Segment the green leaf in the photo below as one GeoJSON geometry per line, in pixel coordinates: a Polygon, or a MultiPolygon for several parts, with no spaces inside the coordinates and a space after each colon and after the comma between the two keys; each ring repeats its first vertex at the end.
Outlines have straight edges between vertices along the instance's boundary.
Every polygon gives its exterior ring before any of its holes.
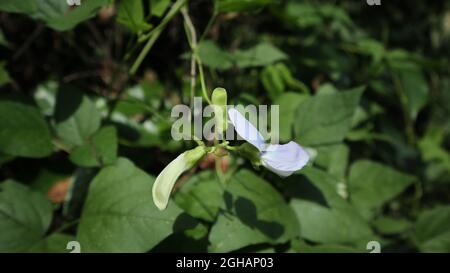
{"type": "Polygon", "coordinates": [[[215,69],[225,70],[230,68],[233,64],[233,60],[231,54],[222,49],[214,42],[210,40],[204,40],[199,43],[198,48],[198,53],[201,60],[203,64],[212,68],[215,69]]]}
{"type": "Polygon", "coordinates": [[[260,77],[263,85],[269,96],[272,100],[276,100],[280,96],[287,90],[295,91],[299,91],[305,94],[309,94],[310,91],[306,85],[300,81],[294,78],[291,73],[287,66],[282,63],[278,63],[276,64],[267,66],[263,70],[260,77]]]}
{"type": "Polygon", "coordinates": [[[0,86],[1,86],[10,82],[11,82],[11,79],[8,72],[5,67],[5,63],[4,62],[0,62],[0,86]]]}
{"type": "Polygon", "coordinates": [[[426,104],[428,101],[428,95],[429,91],[428,84],[421,67],[417,63],[417,57],[413,54],[401,49],[388,51],[386,54],[386,61],[393,74],[396,87],[400,94],[400,100],[404,111],[410,116],[412,120],[416,119],[419,112],[426,104]]]}
{"type": "Polygon", "coordinates": [[[414,226],[413,238],[415,243],[422,252],[439,252],[446,253],[450,252],[450,206],[441,206],[422,212],[414,226]]]}
{"type": "Polygon", "coordinates": [[[401,193],[410,185],[415,181],[415,177],[413,176],[402,173],[392,168],[382,164],[367,160],[358,160],[351,167],[349,177],[348,186],[351,202],[365,215],[370,215],[370,211],[379,208],[385,203],[401,193]]]}
{"type": "Polygon", "coordinates": [[[156,17],[161,17],[169,6],[171,2],[170,0],[150,0],[151,4],[151,15],[158,16],[156,17]]]}
{"type": "Polygon", "coordinates": [[[222,12],[233,12],[246,11],[263,7],[268,4],[275,3],[279,1],[273,0],[217,0],[217,11],[222,12]]]}
{"type": "Polygon", "coordinates": [[[0,100],[0,151],[10,155],[34,158],[45,157],[49,155],[53,152],[53,144],[52,144],[50,131],[46,122],[36,107],[14,100],[0,100]]]}
{"type": "Polygon", "coordinates": [[[316,168],[306,167],[300,173],[314,186],[315,190],[312,190],[303,183],[296,179],[298,189],[291,189],[292,193],[296,191],[302,193],[291,200],[291,206],[295,211],[300,223],[301,233],[302,238],[318,243],[333,244],[343,244],[360,248],[364,246],[369,241],[376,237],[373,233],[368,224],[361,216],[357,210],[338,194],[337,181],[334,177],[316,168]]]}
{"type": "Polygon", "coordinates": [[[127,0],[125,1],[121,1],[118,12],[117,19],[118,22],[126,26],[130,29],[135,33],[140,33],[138,32],[149,30],[152,26],[146,22],[144,11],[144,6],[142,0],[127,0]]]}
{"type": "Polygon", "coordinates": [[[350,253],[363,252],[360,250],[356,249],[356,248],[343,245],[335,244],[324,244],[314,245],[314,246],[306,244],[303,240],[294,240],[291,244],[291,250],[288,252],[301,253],[350,253]]]}
{"type": "Polygon", "coordinates": [[[423,74],[423,73],[419,67],[416,67],[412,69],[403,69],[397,72],[401,86],[402,93],[403,93],[406,99],[407,107],[409,109],[405,109],[408,113],[413,121],[416,119],[419,112],[426,104],[428,100],[428,84],[423,74]]]}
{"type": "Polygon", "coordinates": [[[10,45],[6,38],[5,37],[3,32],[0,28],[0,46],[2,46],[9,47],[10,45]]]}
{"type": "Polygon", "coordinates": [[[179,208],[170,204],[166,210],[160,212],[152,202],[152,186],[155,179],[138,168],[131,162],[123,158],[119,158],[114,165],[103,168],[91,183],[80,221],[77,238],[83,248],[83,252],[143,252],[148,251],[173,232],[175,228],[174,224],[181,212],[179,208]]]}
{"type": "Polygon", "coordinates": [[[347,145],[340,143],[342,144],[337,144],[320,146],[316,148],[317,152],[317,156],[314,162],[317,165],[326,169],[328,173],[341,180],[345,179],[347,173],[348,163],[349,159],[348,159],[350,151],[347,145]]]}
{"type": "MultiPolygon", "coordinates": [[[[308,195],[308,185],[310,188],[312,184],[315,189],[316,195],[314,200],[318,202],[323,202],[329,207],[345,210],[352,211],[359,215],[357,211],[343,198],[341,194],[338,193],[338,186],[340,179],[333,176],[328,173],[317,168],[309,167],[305,167],[299,172],[311,185],[307,183],[300,183],[298,175],[291,176],[289,179],[296,183],[297,188],[290,189],[294,193],[299,191],[302,194],[293,197],[306,198],[304,194],[308,195]]],[[[312,197],[308,197],[309,200],[312,197]]]]}
{"type": "Polygon", "coordinates": [[[32,18],[35,19],[44,21],[50,27],[58,31],[66,31],[71,29],[80,23],[96,15],[99,8],[110,3],[110,0],[84,0],[80,6],[73,8],[68,5],[66,1],[54,0],[23,0],[19,1],[13,0],[4,0],[0,2],[0,11],[26,14],[32,18]]]}
{"type": "Polygon", "coordinates": [[[275,65],[270,65],[266,67],[265,67],[261,73],[261,82],[262,82],[265,89],[268,93],[269,97],[273,100],[277,99],[278,97],[282,95],[285,90],[285,83],[280,73],[277,69],[275,65]]]}
{"type": "Polygon", "coordinates": [[[246,246],[262,243],[270,243],[274,244],[286,242],[299,234],[299,227],[295,215],[283,198],[268,182],[263,180],[248,170],[241,170],[228,181],[226,191],[224,198],[223,212],[219,214],[218,218],[211,230],[209,238],[211,244],[209,250],[213,252],[225,252],[239,249],[246,246]]]}
{"type": "Polygon", "coordinates": [[[348,91],[329,94],[317,95],[307,99],[299,106],[296,112],[296,121],[294,128],[297,142],[306,146],[310,146],[330,144],[342,141],[347,133],[350,129],[354,113],[359,103],[360,98],[364,88],[360,87],[348,91]]]}
{"type": "Polygon", "coordinates": [[[286,65],[282,63],[277,63],[275,66],[278,72],[286,84],[287,88],[291,89],[295,91],[299,91],[302,93],[309,94],[310,92],[309,88],[302,82],[293,77],[292,73],[286,65]]]}
{"type": "Polygon", "coordinates": [[[214,172],[208,171],[204,171],[190,177],[175,194],[175,201],[177,205],[192,216],[206,221],[213,222],[219,213],[219,209],[223,202],[223,196],[224,190],[219,183],[221,183],[214,172]],[[204,197],[208,195],[208,199],[204,197]]]}
{"type": "Polygon", "coordinates": [[[384,216],[375,220],[373,224],[376,230],[381,233],[383,234],[390,235],[403,233],[405,232],[412,227],[412,223],[407,220],[403,219],[384,216]]]}
{"type": "Polygon", "coordinates": [[[274,63],[279,61],[287,59],[287,55],[277,48],[271,44],[266,42],[264,42],[246,50],[236,50],[233,55],[233,59],[235,60],[236,64],[239,68],[244,68],[262,66],[266,66],[274,63]]]}
{"type": "Polygon", "coordinates": [[[204,40],[198,46],[198,52],[203,64],[215,69],[224,70],[231,68],[234,64],[240,68],[256,67],[269,65],[285,59],[287,58],[286,54],[281,51],[270,43],[264,42],[245,50],[237,50],[233,53],[229,53],[221,48],[214,42],[210,40],[204,40]]]}
{"type": "Polygon", "coordinates": [[[42,239],[50,224],[52,217],[52,207],[49,201],[45,197],[39,193],[33,192],[23,185],[13,181],[9,180],[0,184],[0,252],[20,252],[27,251],[42,239]]]}
{"type": "Polygon", "coordinates": [[[357,46],[359,51],[364,54],[370,55],[372,57],[373,63],[378,63],[382,60],[383,56],[385,53],[385,49],[383,44],[376,40],[372,39],[362,39],[357,42],[357,46]]]}
{"type": "Polygon", "coordinates": [[[68,253],[71,251],[67,249],[66,250],[67,244],[71,241],[75,241],[75,237],[71,235],[63,234],[59,233],[55,233],[39,241],[30,248],[27,252],[36,253],[68,253]]]}
{"type": "Polygon", "coordinates": [[[90,167],[106,165],[111,164],[116,160],[117,156],[117,136],[116,129],[112,126],[108,126],[102,128],[98,131],[82,146],[76,147],[71,151],[70,156],[70,160],[76,164],[80,166],[86,167],[90,167]]]}
{"type": "Polygon", "coordinates": [[[343,244],[347,244],[355,246],[371,238],[372,232],[367,223],[357,216],[354,212],[341,209],[331,209],[320,205],[314,202],[299,199],[295,199],[290,203],[297,215],[300,222],[302,237],[308,240],[320,243],[343,244]]]}
{"type": "Polygon", "coordinates": [[[0,167],[5,164],[13,160],[15,157],[11,155],[4,154],[0,152],[0,167]]]}
{"type": "Polygon", "coordinates": [[[298,107],[304,100],[308,98],[308,96],[296,93],[291,92],[287,92],[280,96],[274,103],[275,105],[279,105],[279,111],[280,119],[279,132],[281,141],[288,141],[292,139],[293,130],[293,126],[296,120],[295,113],[298,107]]]}
{"type": "MultiPolygon", "coordinates": [[[[422,159],[428,163],[430,163],[429,166],[434,166],[435,171],[429,173],[436,173],[432,176],[438,177],[443,174],[450,173],[450,154],[443,146],[444,141],[445,137],[445,132],[443,127],[434,125],[432,125],[427,128],[425,135],[419,140],[418,144],[421,154],[422,159]]],[[[431,179],[429,180],[435,180],[429,176],[431,179]]]]}
{"type": "Polygon", "coordinates": [[[7,12],[22,13],[26,13],[28,14],[33,12],[37,10],[38,8],[39,2],[37,1],[23,0],[25,1],[8,0],[4,0],[0,2],[0,10],[7,12]]]}
{"type": "Polygon", "coordinates": [[[79,146],[83,145],[88,140],[90,136],[98,130],[100,126],[101,118],[100,112],[96,108],[93,102],[88,97],[78,90],[68,86],[64,86],[59,89],[57,96],[55,112],[55,126],[56,132],[63,142],[68,145],[79,146]]]}

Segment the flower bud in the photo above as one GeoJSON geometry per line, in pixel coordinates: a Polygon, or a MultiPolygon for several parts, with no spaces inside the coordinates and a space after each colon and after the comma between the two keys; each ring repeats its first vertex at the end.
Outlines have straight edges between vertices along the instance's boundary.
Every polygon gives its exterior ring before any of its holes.
{"type": "Polygon", "coordinates": [[[215,88],[213,91],[211,99],[214,108],[215,118],[216,120],[217,132],[220,133],[224,132],[227,128],[227,93],[225,89],[223,88],[215,88]]]}

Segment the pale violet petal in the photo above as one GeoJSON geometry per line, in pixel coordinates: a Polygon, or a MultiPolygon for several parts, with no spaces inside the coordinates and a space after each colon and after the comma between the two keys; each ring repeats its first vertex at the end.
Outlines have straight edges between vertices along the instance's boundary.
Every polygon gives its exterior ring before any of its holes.
{"type": "Polygon", "coordinates": [[[308,154],[300,145],[292,141],[288,143],[280,145],[281,144],[271,144],[267,146],[266,151],[261,155],[262,163],[265,167],[281,176],[289,176],[294,172],[301,169],[306,165],[310,158],[308,154]]]}
{"type": "Polygon", "coordinates": [[[260,133],[240,112],[232,108],[228,110],[228,114],[229,118],[235,129],[238,135],[245,140],[253,145],[261,151],[265,145],[263,136],[260,133]]]}
{"type": "Polygon", "coordinates": [[[275,169],[269,165],[267,164],[263,161],[262,160],[262,165],[271,171],[277,174],[282,177],[286,177],[291,175],[291,174],[295,172],[293,171],[282,171],[275,169]]]}

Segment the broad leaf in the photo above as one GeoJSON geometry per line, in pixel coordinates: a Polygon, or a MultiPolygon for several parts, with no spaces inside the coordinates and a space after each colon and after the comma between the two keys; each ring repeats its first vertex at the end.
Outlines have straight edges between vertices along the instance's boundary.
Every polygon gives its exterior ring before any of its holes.
{"type": "Polygon", "coordinates": [[[4,62],[0,62],[0,86],[1,86],[10,82],[11,80],[11,79],[7,70],[6,69],[5,64],[4,62]]]}
{"type": "Polygon", "coordinates": [[[394,50],[386,52],[386,60],[392,72],[396,89],[400,96],[399,99],[404,110],[409,115],[412,120],[415,120],[420,110],[424,107],[428,100],[428,84],[421,67],[416,64],[416,56],[402,49],[394,50]]]}
{"type": "Polygon", "coordinates": [[[55,0],[22,0],[18,1],[14,0],[2,0],[0,3],[0,10],[2,11],[26,14],[34,19],[45,21],[49,27],[59,31],[64,31],[72,29],[78,24],[94,16],[99,8],[111,2],[110,0],[81,0],[82,4],[74,8],[68,5],[67,1],[55,0]]]}
{"type": "Polygon", "coordinates": [[[215,173],[209,171],[205,171],[192,176],[190,179],[183,183],[182,187],[178,190],[175,196],[175,201],[178,206],[183,209],[192,216],[208,221],[213,222],[219,212],[219,209],[223,202],[223,193],[224,191],[215,173]]]}
{"type": "Polygon", "coordinates": [[[225,70],[230,68],[233,64],[233,60],[231,54],[222,49],[217,46],[217,44],[210,40],[206,40],[199,43],[198,48],[198,52],[199,56],[204,64],[212,68],[217,69],[225,70]]]}
{"type": "Polygon", "coordinates": [[[265,89],[268,93],[268,95],[271,100],[275,100],[281,96],[284,92],[286,87],[283,78],[280,74],[275,65],[270,65],[265,67],[261,73],[261,81],[265,89]]]}
{"type": "Polygon", "coordinates": [[[147,252],[174,231],[174,224],[182,211],[171,203],[167,209],[163,211],[158,210],[152,201],[152,186],[155,180],[126,159],[119,158],[114,165],[105,168],[95,177],[90,186],[88,196],[82,214],[78,231],[77,238],[83,248],[84,252],[147,252]]]}
{"type": "Polygon", "coordinates": [[[239,249],[246,246],[262,243],[284,243],[300,234],[297,220],[294,213],[283,198],[268,182],[263,180],[251,172],[246,170],[241,170],[230,179],[227,183],[227,188],[224,197],[223,211],[218,218],[211,230],[209,238],[211,244],[209,250],[213,252],[225,252],[239,249]]]}
{"type": "Polygon", "coordinates": [[[49,201],[42,194],[29,190],[26,186],[10,180],[0,184],[0,252],[22,252],[27,251],[42,240],[50,224],[52,217],[52,207],[49,201]]]}
{"type": "Polygon", "coordinates": [[[172,2],[169,0],[150,0],[151,6],[151,14],[158,17],[161,17],[164,13],[170,4],[172,2]]]}
{"type": "Polygon", "coordinates": [[[412,227],[412,223],[409,221],[405,219],[389,217],[385,216],[387,217],[381,217],[375,220],[373,224],[376,230],[381,233],[384,234],[389,235],[403,233],[410,229],[412,227]]]}
{"type": "Polygon", "coordinates": [[[68,253],[72,250],[67,249],[68,242],[75,241],[75,237],[71,235],[63,234],[59,233],[55,233],[39,241],[30,248],[27,252],[38,253],[68,253]]]}
{"type": "Polygon", "coordinates": [[[351,166],[348,184],[351,202],[365,215],[370,215],[370,210],[378,208],[402,192],[411,184],[415,181],[416,177],[399,172],[392,168],[369,160],[358,160],[351,166]]]}
{"type": "Polygon", "coordinates": [[[316,148],[317,152],[317,156],[314,162],[317,165],[324,168],[332,175],[340,180],[344,180],[346,176],[347,172],[349,157],[350,152],[348,146],[344,144],[336,144],[332,145],[328,145],[320,146],[316,148]]]}
{"type": "Polygon", "coordinates": [[[363,242],[368,240],[372,236],[372,232],[366,222],[351,210],[350,211],[339,209],[327,208],[316,203],[304,200],[295,199],[291,202],[291,206],[297,214],[301,228],[302,237],[308,240],[321,243],[325,243],[346,244],[356,246],[363,242]]]}
{"type": "Polygon", "coordinates": [[[438,207],[426,211],[421,214],[414,226],[414,230],[413,237],[414,241],[420,250],[424,252],[443,252],[447,253],[450,252],[450,206],[444,206],[438,207]]]}
{"type": "Polygon", "coordinates": [[[15,100],[0,100],[0,151],[6,154],[17,156],[36,158],[45,157],[51,154],[53,150],[53,145],[51,140],[51,136],[49,128],[46,122],[37,108],[31,105],[15,100]]]}
{"type": "Polygon", "coordinates": [[[300,172],[305,176],[315,189],[311,189],[311,186],[301,182],[298,178],[298,189],[291,189],[292,192],[300,192],[291,202],[292,207],[296,213],[300,223],[301,233],[302,238],[315,242],[330,244],[343,244],[361,248],[367,241],[375,238],[368,224],[361,216],[356,209],[352,207],[349,203],[338,194],[338,190],[336,178],[318,169],[307,167],[300,172]]]}
{"type": "Polygon", "coordinates": [[[295,113],[298,107],[308,96],[291,92],[287,92],[279,97],[274,103],[275,105],[279,105],[279,111],[280,119],[279,132],[281,141],[288,141],[292,139],[293,130],[293,126],[295,123],[296,118],[295,113]]]}
{"type": "Polygon", "coordinates": [[[296,114],[295,132],[297,141],[301,144],[308,146],[330,144],[342,141],[347,133],[350,129],[354,113],[358,105],[363,89],[364,88],[356,88],[350,91],[340,92],[333,94],[327,94],[319,95],[306,99],[298,108],[296,114]]]}
{"type": "Polygon", "coordinates": [[[92,101],[88,97],[78,90],[68,86],[62,86],[58,92],[57,97],[55,113],[55,126],[56,132],[63,142],[68,145],[79,146],[83,145],[93,133],[97,131],[100,126],[101,117],[99,112],[92,101]]]}
{"type": "Polygon", "coordinates": [[[128,0],[124,1],[121,1],[118,12],[117,21],[122,24],[126,26],[131,30],[136,33],[143,31],[149,30],[151,27],[151,25],[147,23],[145,17],[143,1],[141,0],[128,0]]]}
{"type": "Polygon", "coordinates": [[[117,156],[117,136],[116,129],[112,126],[108,126],[102,128],[98,131],[82,146],[77,147],[72,150],[70,156],[70,160],[79,166],[88,167],[107,165],[112,163],[116,160],[117,156]]]}
{"type": "Polygon", "coordinates": [[[271,44],[269,43],[263,42],[251,48],[244,50],[238,50],[234,52],[233,57],[235,61],[237,66],[241,68],[244,68],[269,65],[287,58],[286,54],[271,44]]]}

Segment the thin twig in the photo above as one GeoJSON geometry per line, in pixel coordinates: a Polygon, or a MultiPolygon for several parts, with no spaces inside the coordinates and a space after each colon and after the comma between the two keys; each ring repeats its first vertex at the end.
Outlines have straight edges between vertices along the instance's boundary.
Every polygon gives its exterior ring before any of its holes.
{"type": "Polygon", "coordinates": [[[28,50],[28,49],[37,38],[43,31],[45,29],[45,25],[41,24],[39,24],[35,29],[33,32],[21,47],[17,50],[15,54],[13,55],[12,60],[17,60],[24,52],[28,50]]]}
{"type": "Polygon", "coordinates": [[[170,10],[166,15],[158,26],[152,31],[147,43],[137,58],[135,62],[132,66],[130,70],[130,75],[135,75],[139,67],[148,53],[151,49],[158,38],[167,25],[171,20],[180,10],[187,2],[187,0],[177,0],[173,5],[170,10]]]}
{"type": "MultiPolygon", "coordinates": [[[[195,29],[191,20],[188,14],[187,9],[186,7],[183,7],[181,11],[184,19],[184,24],[188,39],[188,41],[192,51],[196,50],[197,46],[197,37],[195,29]]],[[[191,80],[190,101],[190,107],[192,111],[195,93],[196,81],[196,60],[193,52],[191,55],[191,67],[190,74],[191,80]]]]}

